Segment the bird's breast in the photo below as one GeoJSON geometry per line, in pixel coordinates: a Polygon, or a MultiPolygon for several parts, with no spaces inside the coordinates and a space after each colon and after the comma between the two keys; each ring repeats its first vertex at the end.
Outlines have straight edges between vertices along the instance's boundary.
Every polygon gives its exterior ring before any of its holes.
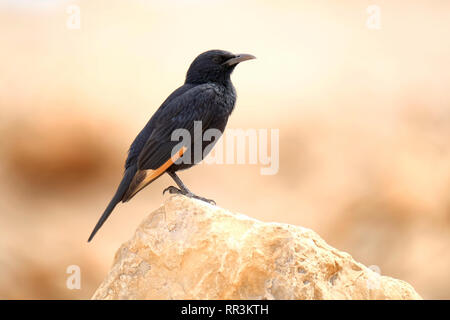
{"type": "Polygon", "coordinates": [[[236,101],[236,91],[234,87],[231,83],[224,85],[214,85],[214,89],[216,93],[216,101],[217,115],[224,117],[224,116],[228,117],[232,112],[234,108],[236,101]]]}

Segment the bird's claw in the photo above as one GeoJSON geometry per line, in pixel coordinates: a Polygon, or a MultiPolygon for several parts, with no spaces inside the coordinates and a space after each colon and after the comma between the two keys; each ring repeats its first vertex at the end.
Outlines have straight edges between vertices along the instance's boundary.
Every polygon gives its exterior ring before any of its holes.
{"type": "Polygon", "coordinates": [[[190,192],[184,192],[181,190],[173,186],[169,186],[163,190],[163,195],[167,192],[169,192],[169,194],[179,194],[184,195],[188,197],[197,199],[208,203],[214,205],[216,205],[216,202],[213,200],[198,196],[190,192]]]}
{"type": "Polygon", "coordinates": [[[163,195],[167,192],[169,192],[171,194],[184,194],[181,190],[173,186],[170,186],[166,188],[163,191],[163,195]]]}
{"type": "Polygon", "coordinates": [[[188,193],[190,194],[186,194],[186,196],[200,200],[208,203],[212,205],[216,205],[216,202],[214,200],[210,199],[209,199],[195,195],[196,194],[188,193]]]}

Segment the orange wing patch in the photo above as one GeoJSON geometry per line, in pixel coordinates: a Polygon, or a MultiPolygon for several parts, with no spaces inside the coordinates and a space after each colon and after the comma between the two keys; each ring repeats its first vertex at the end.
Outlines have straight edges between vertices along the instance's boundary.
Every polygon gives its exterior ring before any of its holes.
{"type": "Polygon", "coordinates": [[[145,170],[138,170],[131,183],[130,184],[129,188],[125,194],[122,201],[128,201],[137,193],[161,175],[184,154],[187,149],[184,145],[183,147],[170,158],[165,163],[155,170],[151,169],[145,170]]]}

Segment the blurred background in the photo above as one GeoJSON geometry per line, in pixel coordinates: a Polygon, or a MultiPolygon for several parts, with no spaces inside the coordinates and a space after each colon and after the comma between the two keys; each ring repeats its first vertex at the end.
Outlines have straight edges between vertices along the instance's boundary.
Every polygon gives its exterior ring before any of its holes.
{"type": "Polygon", "coordinates": [[[261,220],[289,223],[314,229],[331,245],[347,252],[363,264],[379,266],[382,274],[408,281],[425,299],[450,299],[450,2],[442,0],[422,1],[297,1],[121,0],[60,1],[54,0],[0,0],[0,299],[89,299],[106,275],[118,247],[131,237],[139,222],[164,201],[162,190],[173,182],[166,175],[138,194],[131,202],[119,205],[92,243],[85,242],[123,175],[123,166],[130,143],[166,97],[183,82],[187,67],[200,52],[215,48],[254,54],[258,59],[238,66],[232,77],[239,96],[236,107],[227,128],[280,129],[280,169],[275,176],[260,175],[260,165],[200,165],[180,175],[195,193],[214,199],[220,206],[261,220]],[[71,265],[81,266],[81,290],[68,290],[66,268],[71,265]],[[380,30],[367,27],[369,4],[380,7],[380,30]],[[71,4],[80,7],[80,29],[68,28],[71,4]]]}

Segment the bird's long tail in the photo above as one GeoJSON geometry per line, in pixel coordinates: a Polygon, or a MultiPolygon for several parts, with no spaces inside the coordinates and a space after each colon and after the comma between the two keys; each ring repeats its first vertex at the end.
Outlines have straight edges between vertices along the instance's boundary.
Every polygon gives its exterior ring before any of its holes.
{"type": "Polygon", "coordinates": [[[131,182],[136,172],[135,166],[130,166],[132,167],[127,168],[116,192],[114,196],[110,202],[102,215],[94,228],[88,240],[89,243],[93,238],[97,232],[99,230],[110,215],[118,203],[122,200],[123,196],[128,189],[131,182]]]}

